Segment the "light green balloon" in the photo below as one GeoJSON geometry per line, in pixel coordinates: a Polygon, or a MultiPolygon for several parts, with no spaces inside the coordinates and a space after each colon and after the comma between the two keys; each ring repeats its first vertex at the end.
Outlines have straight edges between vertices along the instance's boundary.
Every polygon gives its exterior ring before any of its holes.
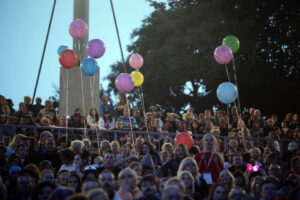
{"type": "Polygon", "coordinates": [[[236,53],[239,49],[240,45],[238,38],[232,35],[228,36],[227,36],[223,39],[222,44],[223,45],[228,46],[232,51],[232,53],[236,53]]]}

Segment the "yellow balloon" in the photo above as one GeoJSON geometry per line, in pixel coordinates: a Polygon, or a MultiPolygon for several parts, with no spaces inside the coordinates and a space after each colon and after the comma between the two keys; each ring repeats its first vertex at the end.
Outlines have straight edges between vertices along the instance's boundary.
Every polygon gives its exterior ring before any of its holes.
{"type": "Polygon", "coordinates": [[[132,78],[133,78],[135,88],[136,87],[138,87],[142,85],[144,81],[144,77],[143,74],[137,71],[135,71],[131,73],[132,78]]]}

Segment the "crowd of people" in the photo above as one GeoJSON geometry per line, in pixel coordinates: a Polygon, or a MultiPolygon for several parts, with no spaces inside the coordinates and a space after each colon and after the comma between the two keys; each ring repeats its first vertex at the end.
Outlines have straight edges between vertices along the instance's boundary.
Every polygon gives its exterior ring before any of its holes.
{"type": "Polygon", "coordinates": [[[193,108],[189,107],[182,115],[178,113],[163,113],[153,104],[146,110],[142,108],[130,108],[130,103],[124,94],[120,93],[118,102],[115,106],[108,97],[102,97],[99,110],[92,107],[86,117],[80,108],[76,109],[72,115],[58,113],[48,98],[42,105],[42,99],[37,97],[34,104],[29,96],[24,96],[24,102],[19,103],[19,110],[14,110],[12,100],[0,95],[0,199],[48,200],[94,200],[98,199],[133,200],[204,200],[293,200],[300,199],[300,148],[299,115],[295,113],[288,113],[282,121],[277,115],[263,116],[258,108],[250,108],[241,115],[236,107],[232,106],[229,113],[216,109],[213,113],[209,108],[198,114],[194,113],[193,108]],[[174,138],[170,133],[180,133],[185,132],[198,137],[193,137],[193,145],[190,149],[184,144],[175,145],[174,138]],[[67,130],[57,131],[54,127],[78,128],[70,134],[67,130]],[[114,130],[122,130],[124,133],[118,137],[110,137],[114,130]],[[160,132],[160,135],[150,135],[146,132],[160,132]],[[134,131],[143,131],[143,134],[134,134],[134,131]],[[93,129],[87,135],[85,129],[93,129]]]}

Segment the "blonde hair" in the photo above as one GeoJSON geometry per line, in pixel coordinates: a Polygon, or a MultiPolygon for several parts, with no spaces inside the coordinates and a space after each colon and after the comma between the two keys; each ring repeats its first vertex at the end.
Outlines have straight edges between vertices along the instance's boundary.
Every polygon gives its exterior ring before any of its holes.
{"type": "Polygon", "coordinates": [[[174,145],[173,145],[170,143],[164,143],[162,147],[162,151],[167,151],[168,152],[169,151],[168,148],[173,148],[174,150],[174,145]]]}
{"type": "Polygon", "coordinates": [[[213,147],[212,152],[217,152],[217,151],[219,148],[219,144],[215,136],[210,133],[207,134],[206,133],[202,139],[203,148],[203,152],[206,152],[207,151],[206,147],[206,143],[205,142],[206,138],[210,136],[211,138],[212,136],[213,142],[213,147]]]}
{"type": "Polygon", "coordinates": [[[192,180],[192,191],[194,194],[195,190],[195,186],[194,188],[195,182],[195,180],[193,176],[189,171],[185,170],[182,170],[184,171],[179,171],[181,172],[177,173],[177,177],[180,179],[182,179],[182,176],[185,174],[189,175],[192,180]]]}
{"type": "Polygon", "coordinates": [[[137,176],[136,172],[132,169],[128,167],[119,172],[118,177],[119,180],[124,179],[122,178],[126,175],[132,175],[133,176],[135,180],[137,180],[137,176]]]}
{"type": "Polygon", "coordinates": [[[199,172],[198,166],[194,158],[190,157],[186,157],[188,158],[185,158],[181,161],[177,172],[177,176],[183,171],[184,171],[187,164],[193,163],[195,165],[196,169],[196,173],[199,178],[200,173],[199,172]]]}
{"type": "Polygon", "coordinates": [[[72,150],[76,151],[74,152],[80,151],[81,152],[83,150],[84,144],[81,140],[75,140],[71,142],[71,146],[72,150]]]}
{"type": "Polygon", "coordinates": [[[9,145],[10,147],[14,148],[19,144],[20,144],[22,139],[26,138],[26,136],[22,134],[18,134],[14,136],[13,139],[9,145]]]}

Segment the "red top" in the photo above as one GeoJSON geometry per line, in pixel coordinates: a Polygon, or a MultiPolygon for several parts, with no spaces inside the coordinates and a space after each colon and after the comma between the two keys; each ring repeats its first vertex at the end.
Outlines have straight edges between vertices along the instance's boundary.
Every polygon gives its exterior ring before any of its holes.
{"type": "Polygon", "coordinates": [[[224,169],[224,163],[216,153],[208,152],[202,152],[204,153],[199,153],[195,155],[195,159],[197,163],[199,168],[199,172],[203,174],[203,173],[207,172],[211,173],[213,183],[216,183],[220,172],[224,169]],[[205,159],[201,159],[203,154],[205,155],[205,159]]]}

